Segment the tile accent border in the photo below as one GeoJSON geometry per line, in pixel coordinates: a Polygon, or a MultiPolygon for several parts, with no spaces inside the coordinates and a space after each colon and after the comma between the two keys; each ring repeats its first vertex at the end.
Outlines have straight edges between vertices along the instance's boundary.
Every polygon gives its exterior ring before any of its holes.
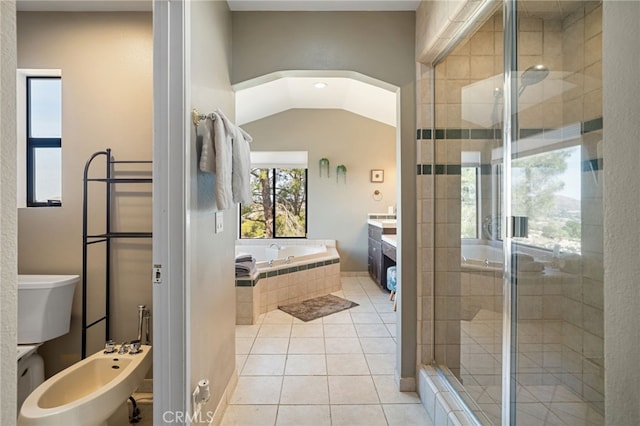
{"type": "MultiPolygon", "coordinates": [[[[418,164],[416,170],[418,176],[423,175],[461,175],[461,165],[449,164],[438,164],[434,165],[428,164],[418,164]]],[[[582,172],[592,172],[604,170],[604,160],[601,158],[582,160],[582,172]]],[[[487,164],[480,165],[482,175],[490,175],[492,172],[491,165],[487,164]]]]}
{"type": "Polygon", "coordinates": [[[381,219],[388,220],[395,219],[397,218],[395,214],[384,214],[380,213],[382,214],[368,214],[368,219],[374,219],[372,220],[381,219]]]}
{"type": "MultiPolygon", "coordinates": [[[[502,129],[460,129],[453,128],[449,129],[417,129],[417,140],[431,140],[433,135],[435,140],[481,140],[492,139],[501,135],[502,129]]],[[[416,164],[416,175],[460,175],[462,166],[453,164],[416,164]]],[[[585,134],[601,130],[603,129],[603,117],[593,119],[580,123],[580,133],[585,134]]],[[[582,161],[582,171],[586,172],[603,170],[603,158],[597,158],[582,161]]],[[[522,128],[520,131],[520,137],[525,138],[543,134],[556,132],[559,129],[529,128],[522,128]]],[[[491,173],[491,165],[487,164],[481,164],[481,174],[486,175],[491,173]]]]}
{"type": "Polygon", "coordinates": [[[336,258],[323,261],[315,262],[292,267],[275,270],[272,270],[259,273],[258,276],[253,279],[247,277],[237,278],[235,281],[235,287],[255,287],[258,283],[260,279],[288,274],[300,271],[308,270],[330,265],[340,263],[340,258],[336,258]]]}
{"type": "MultiPolygon", "coordinates": [[[[502,133],[502,128],[490,129],[450,128],[438,128],[434,129],[417,129],[416,136],[418,140],[429,140],[433,139],[440,140],[464,140],[468,139],[475,140],[483,140],[500,138],[502,133]]],[[[584,134],[604,129],[603,128],[603,117],[593,119],[580,123],[581,133],[584,134]]],[[[524,138],[534,136],[542,133],[555,131],[559,129],[531,128],[520,128],[520,138],[524,138]]]]}
{"type": "Polygon", "coordinates": [[[434,165],[428,164],[418,164],[417,167],[417,175],[433,175],[431,174],[440,175],[461,175],[461,165],[457,164],[448,164],[450,165],[442,164],[438,164],[434,165]]]}

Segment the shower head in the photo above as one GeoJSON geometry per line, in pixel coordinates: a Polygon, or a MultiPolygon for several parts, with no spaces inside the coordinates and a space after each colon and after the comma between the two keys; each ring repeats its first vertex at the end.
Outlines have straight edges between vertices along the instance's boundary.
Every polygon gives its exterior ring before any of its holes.
{"type": "Polygon", "coordinates": [[[522,94],[526,87],[537,84],[544,80],[549,74],[549,70],[546,66],[542,64],[538,64],[528,68],[522,73],[521,78],[521,85],[519,89],[519,95],[522,94]]]}

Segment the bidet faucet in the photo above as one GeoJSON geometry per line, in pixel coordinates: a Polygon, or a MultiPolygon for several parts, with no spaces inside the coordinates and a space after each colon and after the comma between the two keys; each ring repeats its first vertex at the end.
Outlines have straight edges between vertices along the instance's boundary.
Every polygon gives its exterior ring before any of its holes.
{"type": "Polygon", "coordinates": [[[141,347],[141,343],[139,340],[135,340],[130,343],[130,348],[129,353],[132,354],[136,354],[141,352],[140,345],[141,347]]]}
{"type": "Polygon", "coordinates": [[[143,329],[143,325],[146,319],[146,331],[145,335],[146,339],[145,343],[148,344],[150,343],[149,337],[150,313],[149,309],[147,309],[145,305],[138,305],[138,330],[137,341],[140,342],[142,341],[143,329]]]}
{"type": "Polygon", "coordinates": [[[105,343],[104,354],[110,354],[116,352],[115,343],[113,340],[109,340],[105,343]]]}
{"type": "Polygon", "coordinates": [[[125,342],[123,342],[120,347],[118,354],[121,355],[128,353],[129,349],[129,343],[125,342]]]}

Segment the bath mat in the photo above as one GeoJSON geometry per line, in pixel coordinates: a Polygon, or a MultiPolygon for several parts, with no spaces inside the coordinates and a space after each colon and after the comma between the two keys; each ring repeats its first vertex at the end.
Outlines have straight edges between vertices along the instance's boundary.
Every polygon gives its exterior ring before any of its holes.
{"type": "Polygon", "coordinates": [[[354,302],[329,294],[324,296],[318,297],[300,302],[286,305],[278,306],[279,309],[305,322],[345,310],[359,305],[354,302]]]}

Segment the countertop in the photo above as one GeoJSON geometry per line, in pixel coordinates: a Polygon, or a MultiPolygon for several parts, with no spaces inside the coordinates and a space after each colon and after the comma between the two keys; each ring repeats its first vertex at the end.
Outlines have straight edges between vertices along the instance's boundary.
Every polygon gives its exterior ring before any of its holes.
{"type": "Polygon", "coordinates": [[[368,224],[380,228],[396,228],[397,226],[397,220],[393,219],[368,219],[368,224]]]}
{"type": "Polygon", "coordinates": [[[389,234],[387,235],[382,235],[382,241],[385,242],[386,242],[394,247],[397,247],[397,235],[395,234],[389,234]]]}

